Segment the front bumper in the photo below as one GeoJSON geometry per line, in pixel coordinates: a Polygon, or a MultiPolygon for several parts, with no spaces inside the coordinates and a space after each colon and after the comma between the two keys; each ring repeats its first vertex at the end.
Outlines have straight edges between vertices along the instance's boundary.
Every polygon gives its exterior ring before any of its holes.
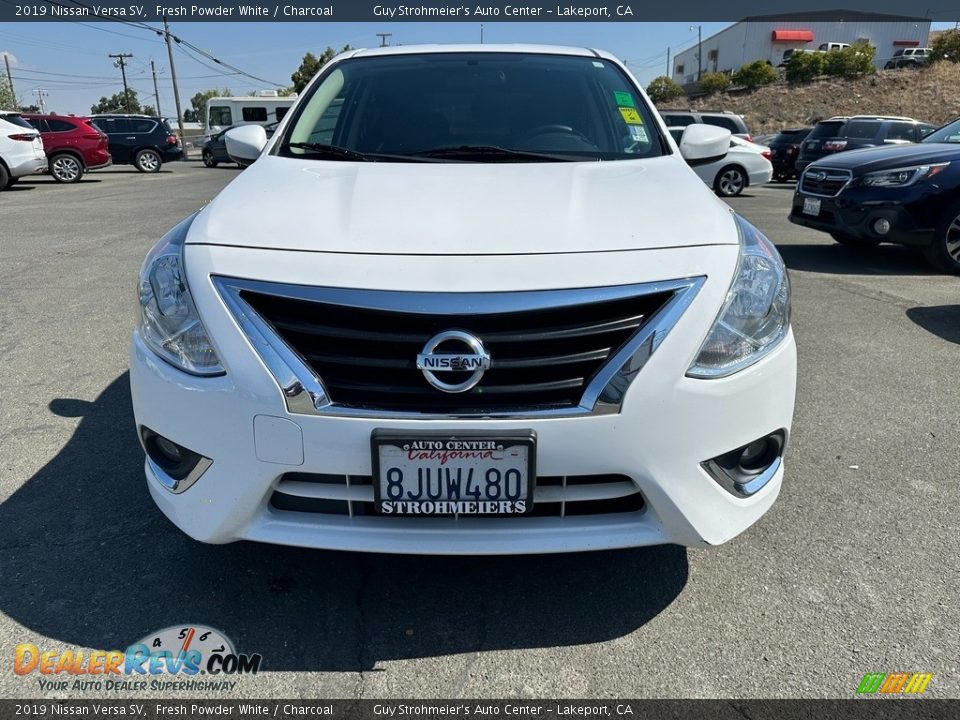
{"type": "MultiPolygon", "coordinates": [[[[619,414],[557,418],[421,420],[289,414],[278,387],[229,314],[209,281],[216,257],[217,274],[245,277],[268,264],[288,283],[312,278],[315,285],[357,272],[357,258],[291,257],[278,252],[188,246],[188,271],[195,299],[228,374],[216,378],[198,378],[182,373],[157,358],[134,332],[131,349],[131,385],[136,422],[214,461],[193,486],[178,495],[168,491],[152,462],[145,463],[149,490],[160,509],[184,532],[203,542],[222,543],[243,539],[316,548],[424,554],[507,554],[595,550],[667,543],[695,546],[723,543],[748,528],[768,510],[780,492],[782,466],[762,489],[749,497],[736,496],[715,482],[699,463],[779,429],[789,432],[794,404],[796,354],[792,333],[763,361],[726,379],[698,380],[684,376],[726,293],[736,260],[736,248],[727,246],[657,251],[657,262],[641,262],[651,251],[620,257],[615,269],[603,255],[512,258],[512,277],[583,277],[604,268],[609,284],[652,281],[711,271],[700,293],[630,386],[619,414]],[[278,510],[269,501],[285,472],[362,476],[371,474],[370,436],[374,429],[447,432],[533,430],[537,433],[537,476],[615,474],[629,476],[646,502],[639,512],[600,515],[458,519],[338,515],[278,510]]],[[[405,282],[442,291],[459,276],[438,266],[464,262],[454,259],[407,258],[404,277],[399,277],[390,258],[366,259],[363,264],[367,284],[386,289],[405,282]]],[[[478,266],[504,261],[486,258],[471,261],[478,266]]]]}
{"type": "Polygon", "coordinates": [[[933,221],[934,215],[927,219],[922,212],[916,212],[915,204],[921,201],[922,190],[869,191],[854,188],[843,191],[835,197],[823,197],[806,194],[798,191],[794,195],[789,219],[792,223],[825,232],[866,240],[874,240],[912,246],[926,246],[931,242],[934,232],[933,221]],[[808,197],[820,199],[820,213],[814,217],[803,212],[804,200],[808,197]],[[890,231],[881,235],[874,229],[874,225],[881,217],[890,223],[890,231]]]}

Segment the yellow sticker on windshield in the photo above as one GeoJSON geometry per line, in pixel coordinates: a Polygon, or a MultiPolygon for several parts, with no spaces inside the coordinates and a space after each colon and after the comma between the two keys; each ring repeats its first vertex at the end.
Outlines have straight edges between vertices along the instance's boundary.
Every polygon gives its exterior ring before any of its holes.
{"type": "Polygon", "coordinates": [[[619,107],[619,111],[624,120],[627,124],[636,125],[643,124],[643,120],[635,108],[619,107]]]}

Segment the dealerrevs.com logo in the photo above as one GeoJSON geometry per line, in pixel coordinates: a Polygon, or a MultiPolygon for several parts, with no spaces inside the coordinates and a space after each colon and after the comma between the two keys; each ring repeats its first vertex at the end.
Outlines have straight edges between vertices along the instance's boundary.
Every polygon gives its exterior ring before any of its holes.
{"type": "Polygon", "coordinates": [[[14,654],[14,672],[21,676],[36,676],[40,690],[106,690],[120,691],[169,690],[192,691],[211,690],[221,692],[233,690],[237,683],[235,676],[258,673],[262,659],[261,654],[239,654],[231,640],[218,630],[193,623],[166,628],[145,637],[124,650],[44,650],[33,644],[23,643],[16,646],[14,654]]]}
{"type": "Polygon", "coordinates": [[[880,694],[884,695],[915,694],[923,694],[933,677],[932,673],[920,673],[898,672],[896,673],[869,673],[865,674],[856,690],[857,694],[866,695],[880,694]]]}

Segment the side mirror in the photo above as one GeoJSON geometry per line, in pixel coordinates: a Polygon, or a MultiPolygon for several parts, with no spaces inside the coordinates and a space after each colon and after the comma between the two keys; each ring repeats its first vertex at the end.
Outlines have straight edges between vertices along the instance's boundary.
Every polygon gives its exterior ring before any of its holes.
{"type": "Polygon", "coordinates": [[[227,131],[225,137],[226,151],[231,160],[243,164],[249,164],[257,160],[267,143],[267,136],[264,128],[259,125],[244,125],[227,131]]]}
{"type": "Polygon", "coordinates": [[[719,160],[726,156],[729,150],[731,142],[731,131],[715,126],[703,124],[691,124],[686,127],[680,139],[679,146],[681,155],[691,166],[705,164],[719,160]]]}

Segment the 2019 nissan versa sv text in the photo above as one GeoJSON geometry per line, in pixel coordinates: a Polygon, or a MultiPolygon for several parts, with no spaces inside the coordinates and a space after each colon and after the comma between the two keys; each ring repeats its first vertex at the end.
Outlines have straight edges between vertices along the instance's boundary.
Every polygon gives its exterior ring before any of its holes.
{"type": "Polygon", "coordinates": [[[713,196],[685,162],[713,162],[729,148],[729,130],[696,124],[686,129],[678,148],[631,74],[611,55],[584,49],[525,46],[454,46],[350,51],[324,66],[268,143],[262,128],[244,125],[227,133],[230,156],[253,164],[207,206],[175,227],[148,253],[139,278],[140,323],[132,338],[131,386],[150,493],[164,513],[191,537],[214,544],[244,539],[320,548],[419,553],[536,553],[676,543],[692,546],[727,542],[767,512],[780,490],[794,404],[796,353],[790,325],[790,286],[782,261],[769,239],[713,196]]]}

